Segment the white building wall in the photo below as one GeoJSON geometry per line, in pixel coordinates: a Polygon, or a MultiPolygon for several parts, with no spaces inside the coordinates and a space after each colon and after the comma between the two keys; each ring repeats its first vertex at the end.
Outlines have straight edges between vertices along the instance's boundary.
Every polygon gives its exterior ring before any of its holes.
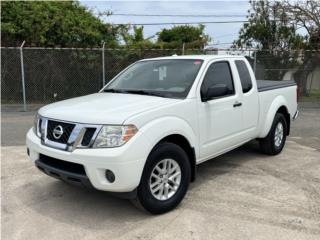
{"type": "Polygon", "coordinates": [[[320,67],[318,67],[313,70],[315,71],[313,71],[308,75],[307,82],[307,89],[314,90],[320,90],[320,67]]]}

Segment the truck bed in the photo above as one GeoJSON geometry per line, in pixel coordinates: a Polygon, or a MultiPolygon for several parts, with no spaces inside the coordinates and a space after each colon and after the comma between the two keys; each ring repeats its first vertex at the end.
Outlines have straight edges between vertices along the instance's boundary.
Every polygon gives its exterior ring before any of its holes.
{"type": "Polygon", "coordinates": [[[278,81],[268,80],[257,80],[257,84],[258,92],[260,92],[272,90],[276,89],[281,88],[292,86],[294,86],[296,85],[295,81],[287,80],[278,81]]]}

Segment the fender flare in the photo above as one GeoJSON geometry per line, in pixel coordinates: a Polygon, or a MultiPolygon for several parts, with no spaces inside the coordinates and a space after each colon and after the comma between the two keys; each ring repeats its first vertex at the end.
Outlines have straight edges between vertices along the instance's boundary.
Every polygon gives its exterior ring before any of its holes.
{"type": "Polygon", "coordinates": [[[262,126],[261,127],[262,130],[260,131],[259,138],[263,138],[267,136],[269,132],[273,122],[275,116],[277,112],[281,107],[285,107],[288,113],[287,103],[286,99],[282,96],[277,96],[273,101],[270,106],[268,111],[266,115],[266,118],[262,126]]]}
{"type": "Polygon", "coordinates": [[[195,150],[196,156],[198,155],[198,150],[196,142],[196,135],[194,131],[190,125],[183,119],[171,116],[168,116],[156,119],[148,123],[141,128],[142,133],[149,142],[148,146],[151,146],[150,152],[161,140],[170,135],[174,135],[175,134],[183,136],[195,150]]]}

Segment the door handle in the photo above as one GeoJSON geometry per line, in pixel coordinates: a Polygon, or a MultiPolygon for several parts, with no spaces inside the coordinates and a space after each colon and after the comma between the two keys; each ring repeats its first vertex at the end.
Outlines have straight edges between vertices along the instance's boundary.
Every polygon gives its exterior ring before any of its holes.
{"type": "Polygon", "coordinates": [[[239,107],[243,104],[242,103],[237,101],[237,103],[236,101],[233,105],[233,107],[239,107]]]}

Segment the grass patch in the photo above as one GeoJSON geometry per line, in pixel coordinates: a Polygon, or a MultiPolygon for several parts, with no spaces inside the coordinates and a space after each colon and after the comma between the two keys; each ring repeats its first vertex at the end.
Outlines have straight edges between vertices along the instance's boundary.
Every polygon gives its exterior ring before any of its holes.
{"type": "Polygon", "coordinates": [[[298,99],[302,102],[320,102],[320,90],[311,90],[307,96],[300,96],[300,99],[298,99]]]}

